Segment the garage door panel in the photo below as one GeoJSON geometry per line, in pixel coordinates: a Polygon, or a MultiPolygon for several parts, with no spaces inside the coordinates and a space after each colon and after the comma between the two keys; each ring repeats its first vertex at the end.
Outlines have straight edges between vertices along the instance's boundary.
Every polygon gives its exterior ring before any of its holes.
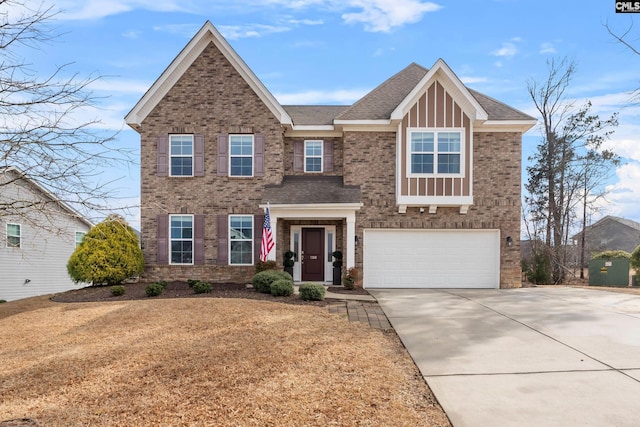
{"type": "Polygon", "coordinates": [[[499,288],[499,230],[419,230],[365,230],[363,242],[364,258],[364,287],[374,288],[499,288]]]}

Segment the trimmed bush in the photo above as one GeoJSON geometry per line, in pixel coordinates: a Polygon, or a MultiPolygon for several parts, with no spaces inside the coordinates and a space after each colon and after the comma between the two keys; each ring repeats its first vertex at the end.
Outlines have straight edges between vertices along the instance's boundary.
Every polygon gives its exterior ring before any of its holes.
{"type": "Polygon", "coordinates": [[[255,265],[255,272],[258,273],[264,271],[273,270],[277,270],[277,265],[276,261],[258,261],[255,265]]]}
{"type": "Polygon", "coordinates": [[[153,297],[161,295],[164,289],[164,287],[160,284],[156,283],[152,283],[145,288],[146,295],[149,297],[153,297]]]}
{"type": "Polygon", "coordinates": [[[118,285],[128,278],[134,277],[142,273],[144,268],[143,255],[135,232],[127,223],[123,217],[114,214],[109,216],[102,222],[93,227],[85,236],[83,242],[76,247],[67,264],[67,270],[71,278],[75,283],[82,282],[97,285],[118,285]]]}
{"type": "Polygon", "coordinates": [[[299,293],[302,300],[313,300],[320,301],[324,299],[325,293],[326,291],[323,285],[315,283],[306,283],[299,286],[299,293]]]}
{"type": "Polygon", "coordinates": [[[187,283],[190,288],[193,288],[196,283],[200,282],[199,280],[195,279],[189,279],[188,278],[187,283]]]}
{"type": "Polygon", "coordinates": [[[6,300],[2,299],[0,299],[0,304],[8,302],[6,300]]]}
{"type": "Polygon", "coordinates": [[[283,271],[273,270],[267,270],[258,273],[252,277],[252,284],[255,290],[262,293],[271,293],[270,287],[272,283],[278,280],[283,280],[281,279],[292,281],[291,275],[283,271]]]}
{"type": "Polygon", "coordinates": [[[111,286],[110,291],[112,296],[120,296],[125,294],[126,290],[124,286],[121,285],[111,286]]]}
{"type": "Polygon", "coordinates": [[[630,262],[631,267],[636,271],[636,273],[640,274],[640,244],[639,246],[635,248],[631,255],[630,262]]]}
{"type": "Polygon", "coordinates": [[[614,259],[629,259],[633,256],[631,254],[625,251],[621,250],[610,250],[604,251],[593,255],[592,259],[607,259],[605,260],[614,259]]]}
{"type": "Polygon", "coordinates": [[[212,285],[210,283],[198,281],[198,282],[193,285],[193,289],[195,294],[210,293],[211,293],[212,289],[212,285]]]}
{"type": "Polygon", "coordinates": [[[168,283],[165,281],[156,281],[158,282],[154,282],[157,284],[161,286],[162,286],[163,290],[167,287],[168,283]]]}
{"type": "Polygon", "coordinates": [[[273,296],[289,296],[293,295],[294,291],[294,285],[292,281],[285,279],[279,279],[270,284],[270,291],[273,296]]]}

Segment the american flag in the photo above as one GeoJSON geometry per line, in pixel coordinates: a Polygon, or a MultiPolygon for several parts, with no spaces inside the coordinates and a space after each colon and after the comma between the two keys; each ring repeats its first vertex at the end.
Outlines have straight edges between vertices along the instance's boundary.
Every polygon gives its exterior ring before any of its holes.
{"type": "Polygon", "coordinates": [[[274,245],[271,228],[270,221],[269,207],[267,206],[263,225],[262,238],[261,246],[260,259],[263,262],[267,261],[267,257],[274,245]]]}

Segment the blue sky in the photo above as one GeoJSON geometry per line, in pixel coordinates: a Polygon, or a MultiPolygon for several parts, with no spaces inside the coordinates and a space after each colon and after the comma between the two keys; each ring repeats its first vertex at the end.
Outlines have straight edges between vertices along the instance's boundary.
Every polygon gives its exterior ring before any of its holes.
{"type": "MultiPolygon", "coordinates": [[[[86,112],[102,119],[104,128],[120,130],[117,144],[138,148],[139,136],[124,125],[123,118],[207,19],[211,21],[282,104],[350,104],[413,61],[428,68],[442,57],[466,85],[537,117],[527,91],[527,81],[546,79],[547,59],[566,57],[575,60],[578,68],[567,94],[579,105],[591,99],[595,112],[604,118],[620,110],[620,124],[609,145],[622,156],[625,163],[611,173],[609,196],[593,220],[609,213],[640,221],[640,106],[629,104],[630,93],[640,86],[640,58],[614,40],[605,27],[606,23],[619,34],[633,26],[630,39],[640,49],[640,14],[615,14],[615,1],[486,0],[482,1],[362,0],[62,0],[48,3],[61,10],[54,25],[61,36],[38,51],[29,52],[28,61],[43,75],[55,66],[70,63],[68,71],[105,76],[91,88],[102,97],[99,110],[86,112]]],[[[113,204],[137,203],[139,192],[138,166],[105,172],[109,177],[123,178],[115,185],[122,199],[113,204]]],[[[524,136],[524,164],[540,139],[538,130],[532,129],[524,136]]],[[[127,215],[133,226],[140,226],[136,211],[127,215]]]]}

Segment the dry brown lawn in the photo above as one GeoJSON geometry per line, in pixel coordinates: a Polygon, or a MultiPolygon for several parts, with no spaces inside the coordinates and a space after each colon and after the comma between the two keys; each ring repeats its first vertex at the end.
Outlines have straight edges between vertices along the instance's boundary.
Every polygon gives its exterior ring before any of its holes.
{"type": "Polygon", "coordinates": [[[451,426],[395,333],[371,329],[368,325],[328,313],[326,307],[306,306],[245,299],[189,298],[64,304],[41,297],[0,304],[0,421],[28,419],[31,425],[48,426],[451,426]]]}

